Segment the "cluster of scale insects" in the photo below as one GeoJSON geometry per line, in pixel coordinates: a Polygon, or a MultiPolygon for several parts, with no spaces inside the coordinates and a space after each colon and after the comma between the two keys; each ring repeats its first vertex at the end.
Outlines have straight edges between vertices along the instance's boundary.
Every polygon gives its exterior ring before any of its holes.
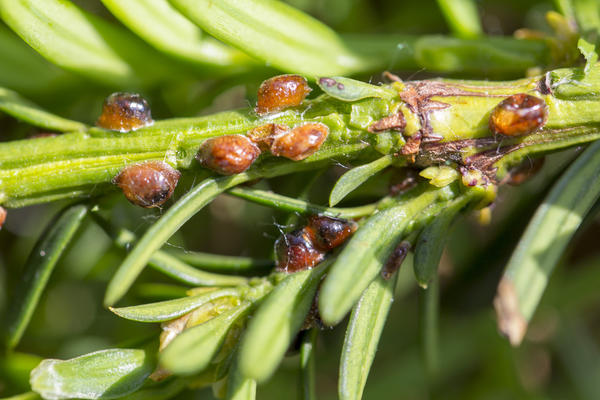
{"type": "MultiPolygon", "coordinates": [[[[328,136],[329,128],[321,123],[305,123],[292,128],[282,124],[267,123],[252,129],[245,135],[228,135],[211,138],[204,141],[197,152],[196,159],[202,166],[222,175],[231,175],[245,172],[263,152],[297,161],[302,160],[317,152],[328,136]]],[[[278,270],[290,273],[315,266],[325,258],[326,254],[342,244],[355,232],[358,226],[354,221],[321,216],[311,216],[305,227],[281,236],[275,243],[278,270]]],[[[126,166],[112,181],[120,187],[126,197],[131,203],[146,208],[159,207],[171,197],[180,177],[180,173],[166,162],[153,161],[126,166]]],[[[489,118],[489,130],[496,135],[517,136],[529,134],[541,128],[548,118],[548,109],[543,99],[523,93],[508,96],[495,107],[489,118]]],[[[138,94],[119,92],[110,95],[105,101],[97,125],[102,128],[125,133],[153,124],[148,102],[138,94]]],[[[306,79],[297,75],[280,75],[264,81],[258,91],[258,99],[255,112],[262,116],[300,105],[311,91],[306,79]]],[[[389,278],[402,262],[410,246],[409,242],[400,242],[382,271],[383,278],[389,278]]],[[[517,167],[511,172],[508,183],[520,184],[539,169],[543,158],[539,161],[517,167]]],[[[404,124],[394,124],[390,129],[390,116],[374,123],[370,132],[377,134],[383,124],[388,129],[403,130],[404,124]]],[[[0,229],[6,217],[6,210],[0,206],[0,229]]]]}

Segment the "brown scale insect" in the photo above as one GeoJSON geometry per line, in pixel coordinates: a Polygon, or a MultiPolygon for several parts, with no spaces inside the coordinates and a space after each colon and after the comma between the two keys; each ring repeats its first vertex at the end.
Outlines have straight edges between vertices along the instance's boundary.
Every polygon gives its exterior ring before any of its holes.
{"type": "Polygon", "coordinates": [[[517,166],[510,170],[509,175],[506,181],[509,185],[516,186],[520,185],[524,183],[530,179],[543,167],[544,163],[544,157],[532,159],[527,159],[517,166]]]}
{"type": "Polygon", "coordinates": [[[277,270],[283,272],[292,273],[311,268],[323,260],[327,252],[332,250],[345,242],[356,230],[358,226],[355,222],[341,219],[315,215],[310,217],[306,226],[300,229],[284,235],[277,239],[275,243],[275,251],[277,259],[277,270]]]}
{"type": "Polygon", "coordinates": [[[250,139],[245,136],[239,135],[227,135],[208,139],[202,144],[196,156],[201,165],[222,175],[231,175],[240,173],[245,171],[251,166],[261,153],[259,147],[253,143],[250,139]]]}
{"type": "Polygon", "coordinates": [[[326,139],[330,129],[325,125],[321,123],[307,123],[294,128],[288,132],[275,136],[272,144],[270,148],[272,154],[276,156],[282,156],[295,161],[299,161],[308,157],[318,151],[322,144],[326,139]]]}
{"type": "Polygon", "coordinates": [[[277,270],[283,272],[292,273],[311,268],[323,260],[325,256],[325,253],[315,248],[305,228],[282,235],[275,243],[275,250],[277,261],[277,270]]]}
{"type": "Polygon", "coordinates": [[[309,218],[308,223],[305,229],[309,235],[312,243],[318,250],[326,252],[330,251],[344,243],[356,230],[359,226],[353,221],[349,221],[342,219],[314,215],[309,218]]]}
{"type": "Polygon", "coordinates": [[[169,165],[163,162],[148,162],[141,164],[137,164],[125,167],[114,180],[114,181],[122,190],[127,199],[134,204],[146,208],[157,207],[165,203],[171,196],[176,186],[180,176],[180,173],[169,165]]]}
{"type": "Polygon", "coordinates": [[[255,111],[260,115],[283,110],[284,109],[300,105],[305,98],[311,91],[306,79],[298,75],[279,75],[264,81],[260,86],[258,90],[258,99],[255,111]]]}
{"type": "Polygon", "coordinates": [[[545,101],[540,98],[523,93],[519,93],[511,96],[505,99],[496,106],[492,112],[489,119],[489,128],[492,133],[510,136],[519,136],[531,133],[539,129],[546,123],[548,116],[548,110],[545,101]]]}
{"type": "Polygon", "coordinates": [[[398,245],[394,250],[388,259],[381,271],[381,275],[384,280],[389,280],[395,272],[399,270],[411,247],[410,242],[406,241],[401,241],[398,245]]]}
{"type": "Polygon", "coordinates": [[[122,92],[118,92],[112,94],[105,99],[102,110],[102,114],[97,121],[96,125],[102,128],[122,132],[128,132],[152,124],[151,111],[147,101],[141,96],[137,94],[122,92]]]}
{"type": "Polygon", "coordinates": [[[6,209],[0,206],[0,230],[1,230],[4,223],[6,219],[7,213],[6,209]]]}

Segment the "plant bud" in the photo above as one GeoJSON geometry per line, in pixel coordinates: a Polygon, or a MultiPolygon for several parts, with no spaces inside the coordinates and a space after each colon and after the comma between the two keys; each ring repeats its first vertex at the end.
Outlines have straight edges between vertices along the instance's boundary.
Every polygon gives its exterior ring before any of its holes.
{"type": "Polygon", "coordinates": [[[222,175],[231,175],[240,173],[246,171],[254,162],[261,153],[260,149],[247,137],[240,135],[227,135],[218,137],[211,138],[205,141],[200,148],[196,156],[201,165],[222,175]]]}
{"type": "Polygon", "coordinates": [[[330,251],[344,243],[356,230],[358,226],[355,222],[342,219],[314,215],[309,218],[307,227],[305,228],[314,247],[321,251],[325,252],[330,251]]]}
{"type": "Polygon", "coordinates": [[[312,268],[324,259],[325,253],[316,249],[311,241],[309,236],[305,228],[284,235],[278,238],[275,244],[275,251],[277,259],[277,270],[282,272],[292,273],[312,268]]]}
{"type": "Polygon", "coordinates": [[[548,112],[546,104],[543,99],[522,93],[508,97],[497,105],[492,112],[489,121],[489,129],[494,133],[509,136],[519,136],[531,133],[541,128],[545,123],[548,116],[548,112]]]}
{"type": "Polygon", "coordinates": [[[153,124],[150,108],[147,102],[144,98],[137,94],[122,92],[118,92],[112,94],[105,99],[103,106],[102,113],[96,124],[100,127],[106,129],[123,132],[131,131],[149,125],[153,124]]]}
{"type": "Polygon", "coordinates": [[[276,156],[282,156],[295,161],[299,161],[308,157],[318,151],[322,144],[328,136],[329,128],[325,125],[321,123],[308,123],[296,127],[290,131],[279,135],[275,137],[270,149],[272,154],[276,156]]]}
{"type": "Polygon", "coordinates": [[[171,196],[176,186],[180,176],[180,173],[169,165],[162,162],[147,162],[147,163],[131,165],[123,169],[114,181],[122,190],[127,199],[132,203],[145,208],[158,207],[167,201],[171,196]]]}
{"type": "Polygon", "coordinates": [[[259,88],[257,105],[255,111],[260,115],[283,110],[284,109],[300,105],[305,98],[311,91],[305,78],[298,75],[279,75],[264,81],[259,88]]]}

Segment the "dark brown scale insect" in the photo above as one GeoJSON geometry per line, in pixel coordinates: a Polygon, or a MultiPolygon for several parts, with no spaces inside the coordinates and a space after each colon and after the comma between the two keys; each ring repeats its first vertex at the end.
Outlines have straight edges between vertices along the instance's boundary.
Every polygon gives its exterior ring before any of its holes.
{"type": "Polygon", "coordinates": [[[127,199],[132,203],[145,208],[158,207],[167,201],[171,196],[176,186],[180,176],[180,173],[169,165],[163,162],[147,162],[147,163],[131,165],[123,169],[114,181],[122,190],[127,199]]]}
{"type": "Polygon", "coordinates": [[[279,75],[264,81],[259,88],[257,105],[255,111],[260,115],[283,110],[284,109],[300,105],[305,98],[311,91],[306,79],[298,75],[279,75]]]}
{"type": "Polygon", "coordinates": [[[513,186],[521,185],[533,177],[542,167],[544,163],[544,156],[539,158],[532,159],[527,159],[517,166],[512,169],[509,173],[506,183],[513,186]]]}
{"type": "Polygon", "coordinates": [[[406,241],[402,241],[394,250],[388,259],[381,271],[381,275],[384,280],[389,280],[395,272],[399,270],[411,247],[410,242],[406,241]]]}
{"type": "Polygon", "coordinates": [[[0,229],[2,229],[2,227],[6,219],[7,214],[6,209],[0,206],[0,229]]]}
{"type": "Polygon", "coordinates": [[[308,157],[318,151],[322,144],[326,139],[330,129],[325,125],[321,123],[308,123],[296,127],[290,131],[279,135],[275,137],[270,148],[272,154],[276,156],[282,156],[295,161],[299,161],[308,157]]]}
{"type": "Polygon", "coordinates": [[[318,290],[316,294],[310,309],[300,330],[307,330],[311,329],[315,327],[321,330],[325,329],[326,326],[322,320],[318,308],[318,290]]]}
{"type": "Polygon", "coordinates": [[[285,234],[277,239],[275,243],[275,251],[277,259],[277,270],[283,272],[292,273],[312,268],[324,259],[325,253],[316,249],[311,241],[310,237],[305,228],[285,234]]]}
{"type": "Polygon", "coordinates": [[[541,128],[545,123],[548,117],[548,110],[545,101],[540,98],[523,93],[519,93],[511,96],[499,103],[493,110],[489,119],[489,128],[491,132],[508,136],[519,136],[531,133],[541,128]]]}
{"type": "Polygon", "coordinates": [[[260,149],[250,139],[245,136],[239,135],[227,135],[208,139],[202,144],[196,156],[201,165],[222,175],[231,175],[240,173],[245,171],[251,166],[261,153],[260,149]]]}
{"type": "Polygon", "coordinates": [[[105,99],[103,106],[102,113],[96,123],[99,127],[111,130],[123,132],[128,132],[152,124],[151,111],[147,102],[144,98],[137,94],[122,92],[118,92],[112,94],[105,99]]]}
{"type": "Polygon", "coordinates": [[[330,251],[344,243],[356,230],[358,226],[355,222],[342,219],[314,215],[309,218],[308,223],[305,229],[314,247],[321,251],[325,252],[330,251]]]}

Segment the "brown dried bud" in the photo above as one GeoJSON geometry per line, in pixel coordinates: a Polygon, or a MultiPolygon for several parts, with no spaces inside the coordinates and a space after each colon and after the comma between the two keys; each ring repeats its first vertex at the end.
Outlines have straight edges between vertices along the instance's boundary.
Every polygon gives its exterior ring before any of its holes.
{"type": "Polygon", "coordinates": [[[393,274],[399,270],[411,247],[410,242],[406,241],[402,241],[394,250],[388,259],[381,271],[381,275],[383,279],[388,280],[392,277],[393,274]]]}
{"type": "Polygon", "coordinates": [[[523,93],[519,93],[508,97],[497,105],[492,112],[489,121],[489,128],[492,133],[510,136],[518,136],[531,133],[541,128],[545,123],[548,117],[548,112],[546,104],[543,99],[523,93]]]}
{"type": "Polygon", "coordinates": [[[169,165],[163,162],[147,162],[147,163],[131,165],[123,169],[114,181],[122,190],[127,199],[132,203],[145,208],[158,207],[167,201],[171,196],[176,186],[180,176],[180,173],[169,165]]]}
{"type": "Polygon", "coordinates": [[[59,135],[57,133],[49,132],[37,132],[39,133],[35,133],[29,136],[29,139],[38,139],[42,138],[55,137],[59,135]]]}
{"type": "Polygon", "coordinates": [[[197,153],[196,158],[203,166],[216,172],[223,175],[231,175],[240,173],[246,171],[254,162],[261,153],[260,149],[247,137],[240,135],[227,135],[208,139],[204,142],[197,153]]]}
{"type": "Polygon", "coordinates": [[[387,116],[375,122],[368,127],[368,131],[372,133],[376,133],[385,131],[392,130],[403,132],[406,126],[406,120],[402,111],[398,111],[397,113],[387,116]]]}
{"type": "Polygon", "coordinates": [[[144,98],[137,94],[122,92],[118,92],[112,94],[105,99],[103,106],[102,113],[96,123],[99,127],[122,132],[128,132],[149,125],[153,124],[150,108],[147,102],[144,98]]]}
{"type": "Polygon", "coordinates": [[[326,254],[318,250],[314,247],[309,236],[305,228],[284,235],[278,238],[275,244],[275,252],[277,259],[277,270],[283,272],[292,273],[311,268],[323,260],[326,254]]]}
{"type": "Polygon", "coordinates": [[[308,123],[296,127],[289,132],[278,135],[274,139],[270,149],[272,154],[276,156],[282,156],[295,161],[299,161],[308,157],[318,151],[322,144],[326,139],[330,129],[325,125],[321,123],[308,123]]]}
{"type": "Polygon", "coordinates": [[[357,230],[358,226],[355,222],[342,219],[314,215],[309,218],[307,227],[305,229],[314,247],[321,251],[327,252],[332,250],[342,244],[357,230]]]}
{"type": "Polygon", "coordinates": [[[510,185],[515,186],[520,185],[524,183],[533,177],[542,167],[544,163],[544,156],[539,158],[531,159],[527,159],[517,166],[510,170],[508,178],[506,182],[510,185]]]}
{"type": "Polygon", "coordinates": [[[393,196],[406,192],[416,186],[418,182],[419,176],[418,171],[414,169],[410,168],[402,168],[400,169],[395,169],[390,182],[389,190],[389,194],[393,196]]]}
{"type": "Polygon", "coordinates": [[[248,138],[258,146],[263,151],[269,150],[272,145],[274,141],[275,137],[282,135],[289,132],[290,128],[286,125],[270,123],[263,125],[259,126],[247,132],[248,138]]]}
{"type": "Polygon", "coordinates": [[[0,206],[0,229],[2,229],[2,227],[6,219],[7,214],[6,209],[0,206]]]}
{"type": "Polygon", "coordinates": [[[298,75],[279,75],[264,81],[259,88],[257,105],[255,111],[260,115],[273,112],[280,111],[287,108],[300,105],[305,98],[311,91],[305,78],[298,75]]]}

